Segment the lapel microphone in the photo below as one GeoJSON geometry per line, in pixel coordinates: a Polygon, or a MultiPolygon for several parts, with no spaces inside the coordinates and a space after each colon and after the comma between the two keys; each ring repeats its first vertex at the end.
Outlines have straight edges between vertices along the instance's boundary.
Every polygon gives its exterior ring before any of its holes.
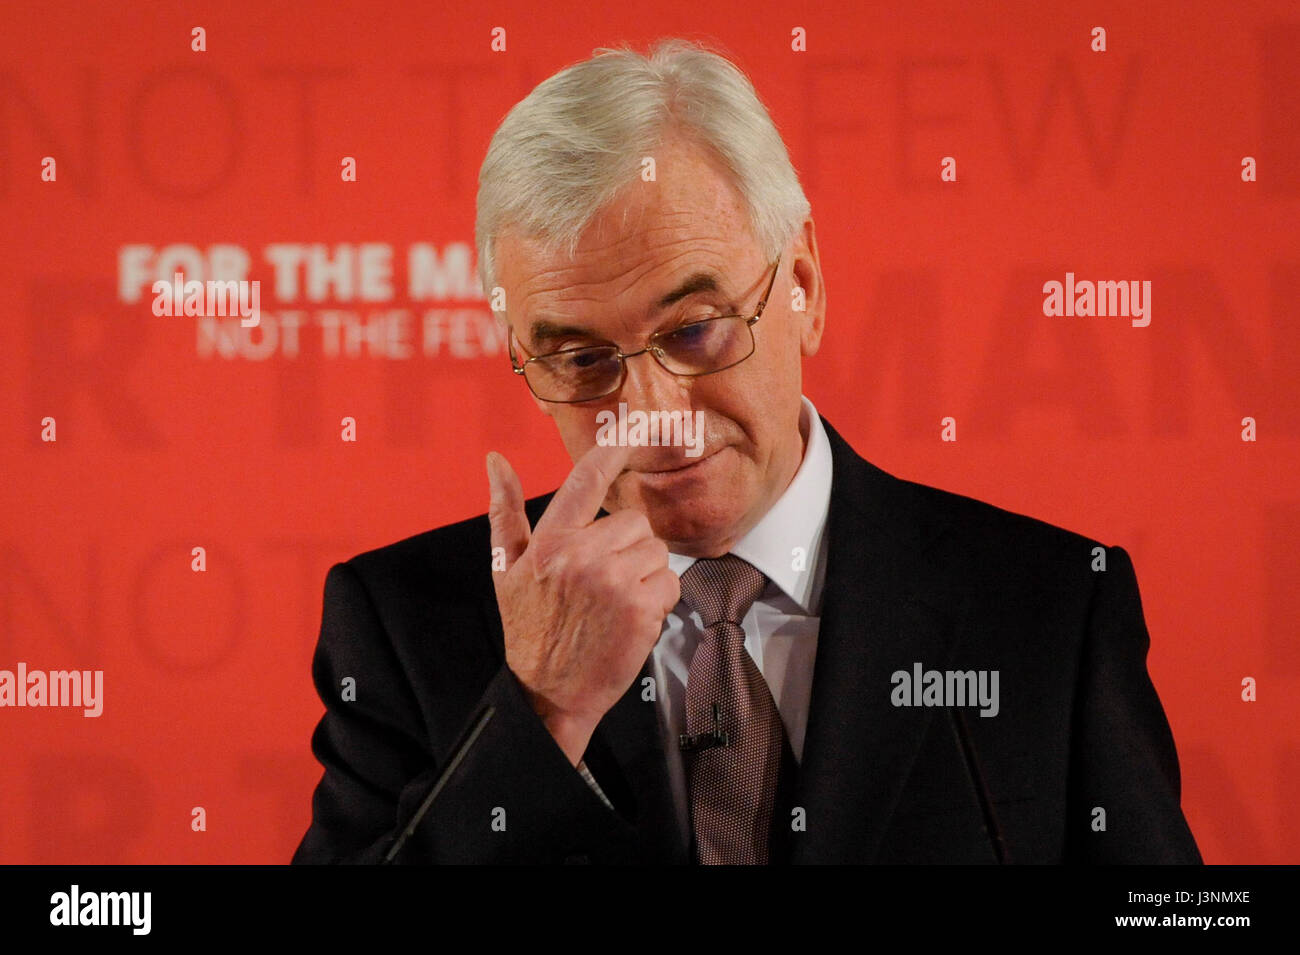
{"type": "Polygon", "coordinates": [[[729,745],[730,737],[721,727],[721,707],[720,703],[715,702],[711,704],[712,726],[708,731],[695,734],[679,734],[679,748],[681,752],[689,753],[720,746],[724,747],[729,745]]]}

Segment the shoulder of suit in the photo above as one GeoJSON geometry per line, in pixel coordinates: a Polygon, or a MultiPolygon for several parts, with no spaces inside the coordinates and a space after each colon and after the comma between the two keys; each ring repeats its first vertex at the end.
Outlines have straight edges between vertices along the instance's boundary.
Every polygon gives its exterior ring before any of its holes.
{"type": "Polygon", "coordinates": [[[1006,509],[985,501],[955,492],[890,475],[899,499],[909,500],[917,513],[927,514],[931,523],[942,526],[943,535],[952,537],[982,551],[997,552],[1005,559],[1036,560],[1051,556],[1092,555],[1096,548],[1111,549],[1092,537],[1026,514],[1006,509]]]}
{"type": "Polygon", "coordinates": [[[1096,539],[1039,518],[997,506],[986,501],[894,475],[859,454],[823,417],[822,421],[837,457],[836,479],[846,479],[853,485],[847,505],[864,512],[902,539],[924,546],[944,540],[960,545],[968,554],[994,551],[1008,557],[1032,560],[1044,555],[1065,556],[1072,561],[1080,554],[1090,554],[1098,547],[1111,549],[1096,539]]]}

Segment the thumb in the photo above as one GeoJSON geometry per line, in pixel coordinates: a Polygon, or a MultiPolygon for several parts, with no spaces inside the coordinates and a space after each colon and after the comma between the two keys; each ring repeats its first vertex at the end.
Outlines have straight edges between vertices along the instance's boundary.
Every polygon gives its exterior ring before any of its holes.
{"type": "Polygon", "coordinates": [[[526,549],[531,535],[530,526],[524,508],[524,497],[522,487],[518,477],[504,456],[496,452],[489,452],[486,459],[490,491],[490,502],[488,512],[491,529],[490,536],[494,571],[500,570],[499,557],[503,548],[506,571],[510,568],[526,549]]]}

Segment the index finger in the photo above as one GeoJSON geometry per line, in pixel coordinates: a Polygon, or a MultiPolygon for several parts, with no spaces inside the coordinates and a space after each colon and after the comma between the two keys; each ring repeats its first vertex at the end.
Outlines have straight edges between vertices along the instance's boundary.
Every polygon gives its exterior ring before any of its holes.
{"type": "Polygon", "coordinates": [[[587,526],[594,520],[612,483],[622,472],[631,452],[630,446],[604,446],[596,443],[578,460],[570,474],[556,493],[534,529],[536,534],[555,529],[579,529],[587,526]]]}

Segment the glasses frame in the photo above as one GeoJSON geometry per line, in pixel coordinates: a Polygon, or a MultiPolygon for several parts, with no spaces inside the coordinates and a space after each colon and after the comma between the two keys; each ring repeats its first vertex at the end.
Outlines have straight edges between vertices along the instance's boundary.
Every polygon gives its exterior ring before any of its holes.
{"type": "Polygon", "coordinates": [[[754,354],[757,345],[751,329],[762,315],[768,302],[778,274],[781,257],[779,253],[773,265],[772,276],[752,315],[737,314],[714,316],[653,333],[648,337],[645,347],[630,353],[624,353],[618,345],[587,345],[559,350],[541,355],[527,357],[523,363],[519,363],[515,352],[514,331],[511,327],[508,337],[508,348],[512,371],[523,377],[531,393],[539,400],[550,403],[569,404],[586,403],[618,393],[625,383],[627,374],[627,359],[649,352],[664,370],[678,377],[701,377],[721,372],[742,363],[754,354]],[[745,356],[720,368],[693,374],[675,372],[665,366],[662,357],[662,349],[656,344],[659,338],[702,323],[743,318],[751,336],[751,349],[745,356]],[[596,348],[603,349],[613,348],[620,365],[620,372],[617,382],[609,391],[586,398],[565,400],[545,398],[537,394],[526,375],[526,367],[530,363],[555,356],[596,348]]]}

